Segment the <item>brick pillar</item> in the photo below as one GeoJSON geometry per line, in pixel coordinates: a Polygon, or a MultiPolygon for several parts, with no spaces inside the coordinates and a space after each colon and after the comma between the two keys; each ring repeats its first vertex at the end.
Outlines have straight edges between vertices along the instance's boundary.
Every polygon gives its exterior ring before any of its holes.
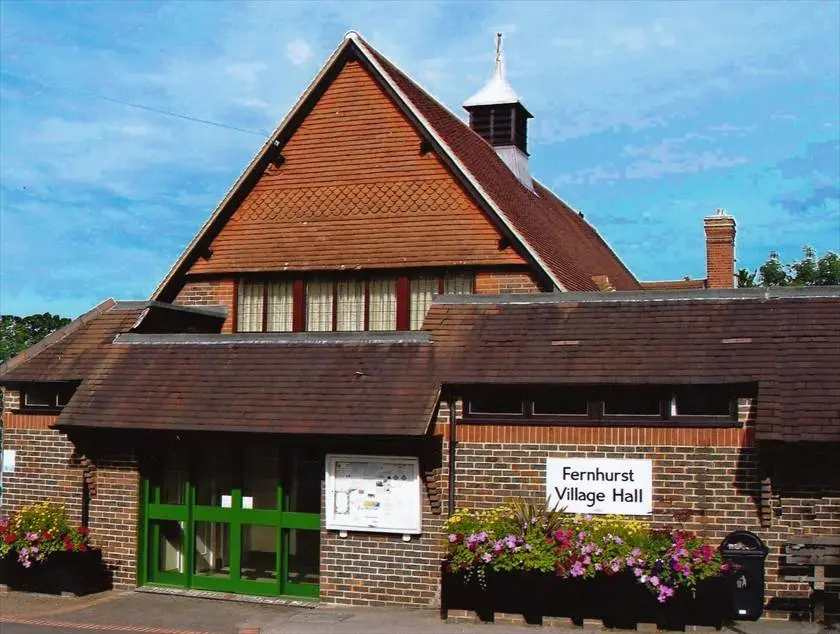
{"type": "Polygon", "coordinates": [[[735,219],[722,209],[717,209],[715,215],[704,217],[704,226],[706,238],[707,288],[731,288],[735,287],[735,259],[734,254],[736,227],[735,219]]]}

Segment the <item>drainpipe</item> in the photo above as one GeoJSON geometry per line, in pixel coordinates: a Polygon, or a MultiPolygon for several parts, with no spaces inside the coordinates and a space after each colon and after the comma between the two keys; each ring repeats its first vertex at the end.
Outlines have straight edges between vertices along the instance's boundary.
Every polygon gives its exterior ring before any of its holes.
{"type": "Polygon", "coordinates": [[[451,517],[455,512],[455,491],[456,469],[456,449],[457,445],[456,434],[456,402],[454,398],[449,400],[449,444],[448,469],[449,473],[448,488],[448,515],[451,517]]]}

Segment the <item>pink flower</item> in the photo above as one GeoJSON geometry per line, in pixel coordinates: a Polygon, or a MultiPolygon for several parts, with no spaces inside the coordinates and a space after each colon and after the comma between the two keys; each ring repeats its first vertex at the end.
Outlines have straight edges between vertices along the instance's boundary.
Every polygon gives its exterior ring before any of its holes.
{"type": "Polygon", "coordinates": [[[658,577],[654,575],[649,578],[648,581],[653,587],[655,587],[659,586],[660,582],[659,578],[658,577]]]}

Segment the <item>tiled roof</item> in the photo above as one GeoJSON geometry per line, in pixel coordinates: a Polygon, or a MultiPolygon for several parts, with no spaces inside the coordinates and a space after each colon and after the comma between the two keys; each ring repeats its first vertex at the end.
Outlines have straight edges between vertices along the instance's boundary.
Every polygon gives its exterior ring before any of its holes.
{"type": "Polygon", "coordinates": [[[101,366],[83,382],[59,419],[59,427],[114,427],[148,429],[209,430],[312,434],[421,436],[425,433],[439,396],[433,373],[433,353],[431,344],[414,342],[374,343],[347,342],[305,343],[306,337],[289,336],[293,343],[277,343],[268,338],[259,343],[241,343],[234,337],[221,335],[212,343],[171,343],[171,337],[155,345],[111,345],[101,366]]]}
{"type": "Polygon", "coordinates": [[[679,280],[645,281],[640,282],[641,287],[646,290],[679,290],[702,289],[707,288],[707,281],[704,279],[683,279],[679,280]]]}
{"type": "Polygon", "coordinates": [[[597,302],[566,295],[519,297],[493,303],[493,298],[437,299],[428,313],[424,328],[431,329],[437,350],[439,380],[445,384],[490,383],[757,383],[759,410],[756,437],[766,440],[840,440],[840,297],[835,290],[834,297],[763,296],[761,292],[699,293],[693,300],[670,292],[612,293],[600,295],[597,302]]]}

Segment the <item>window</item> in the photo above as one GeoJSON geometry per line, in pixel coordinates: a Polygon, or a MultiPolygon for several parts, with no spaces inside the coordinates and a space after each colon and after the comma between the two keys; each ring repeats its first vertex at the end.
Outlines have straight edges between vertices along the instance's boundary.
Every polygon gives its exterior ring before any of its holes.
{"type": "Polygon", "coordinates": [[[75,385],[62,385],[58,386],[54,384],[46,385],[32,385],[28,386],[23,390],[22,401],[23,407],[27,408],[50,409],[58,409],[62,408],[68,404],[75,390],[75,385]]]}
{"type": "Polygon", "coordinates": [[[532,413],[537,416],[544,415],[573,415],[586,416],[588,412],[588,404],[590,397],[590,391],[586,387],[558,386],[543,389],[534,394],[532,413]]]}
{"type": "Polygon", "coordinates": [[[397,330],[397,307],[396,278],[382,278],[369,281],[369,330],[375,331],[390,330],[397,330]]]}
{"type": "Polygon", "coordinates": [[[329,331],[333,330],[333,283],[329,281],[310,281],[306,287],[306,331],[329,331]]]}
{"type": "Polygon", "coordinates": [[[422,326],[426,314],[432,302],[433,296],[439,293],[440,287],[440,282],[438,278],[434,277],[420,277],[410,280],[410,330],[419,330],[422,326]]]}
{"type": "Polygon", "coordinates": [[[449,273],[441,275],[391,276],[363,278],[325,277],[306,280],[259,280],[241,279],[238,284],[236,312],[236,332],[287,332],[302,330],[317,332],[334,331],[385,331],[421,328],[434,296],[439,293],[458,294],[472,294],[474,287],[474,274],[470,272],[449,273]]]}
{"type": "Polygon", "coordinates": [[[733,414],[733,400],[731,390],[728,386],[698,385],[694,386],[681,386],[675,389],[671,402],[671,408],[670,415],[675,416],[727,416],[733,414]]]}
{"type": "Polygon", "coordinates": [[[604,398],[604,415],[625,415],[648,416],[661,416],[661,402],[666,396],[666,392],[661,388],[655,388],[648,386],[615,386],[608,388],[604,398]]]}
{"type": "Polygon", "coordinates": [[[499,415],[522,415],[524,411],[521,393],[517,390],[493,389],[489,389],[470,398],[468,402],[468,413],[472,415],[478,414],[499,415]]]}

